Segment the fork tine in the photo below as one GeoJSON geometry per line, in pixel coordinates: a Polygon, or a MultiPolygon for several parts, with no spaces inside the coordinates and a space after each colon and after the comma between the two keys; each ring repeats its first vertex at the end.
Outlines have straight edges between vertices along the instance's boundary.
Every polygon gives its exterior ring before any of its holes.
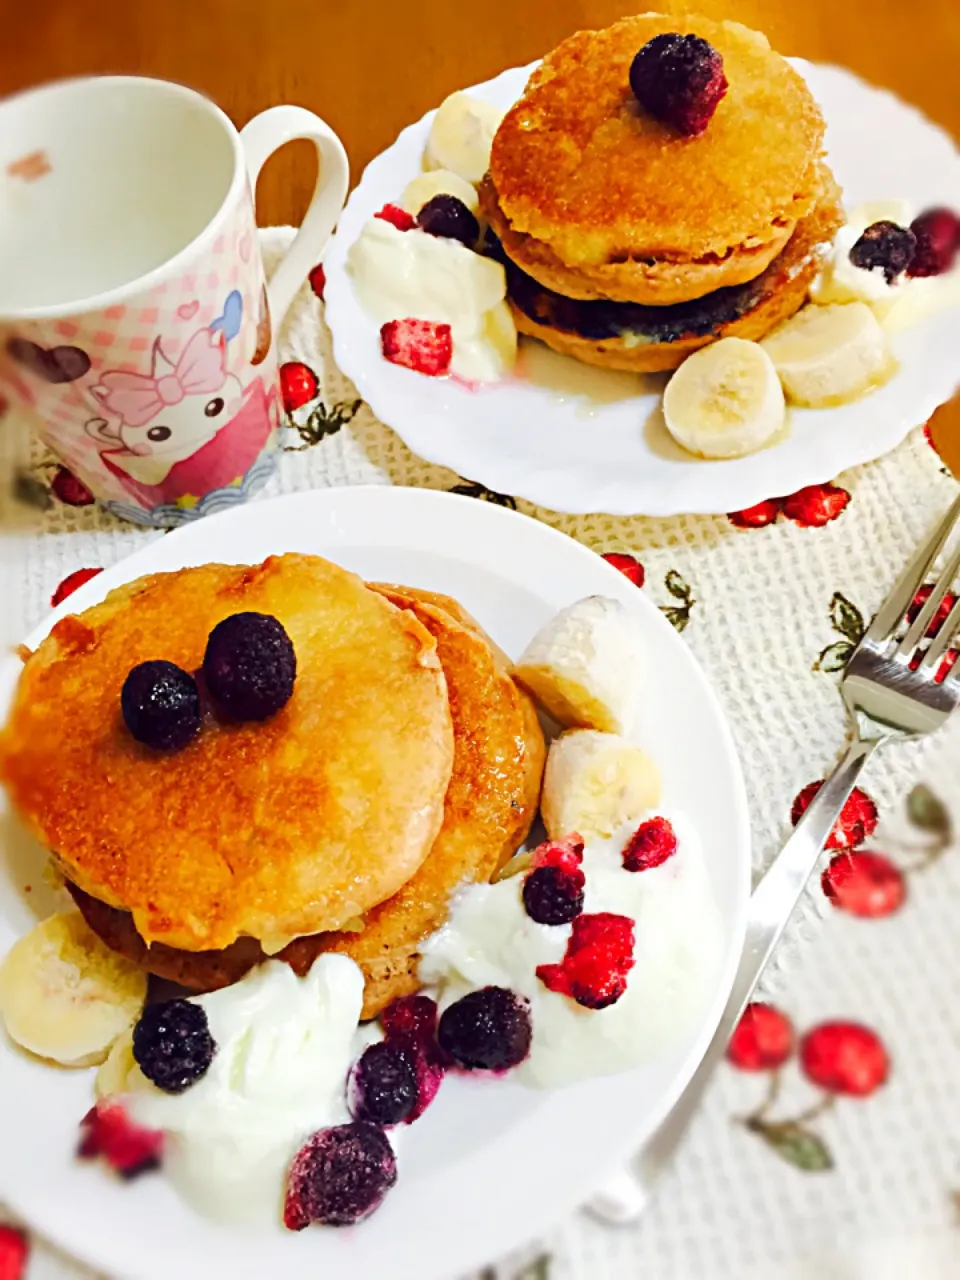
{"type": "Polygon", "coordinates": [[[926,675],[931,672],[935,675],[936,671],[945,652],[960,626],[960,598],[953,606],[925,654],[919,668],[920,673],[926,675]]]}
{"type": "MultiPolygon", "coordinates": [[[[908,661],[926,633],[948,591],[953,584],[960,569],[960,548],[958,548],[932,588],[929,596],[895,651],[895,656],[902,661],[908,661]]],[[[940,634],[945,630],[941,627],[940,634]]]]}
{"type": "Polygon", "coordinates": [[[864,640],[879,644],[886,642],[896,630],[905,615],[919,588],[924,582],[960,516],[960,497],[958,497],[934,532],[929,541],[915,556],[904,571],[893,590],[879,610],[864,636],[864,640]]]}

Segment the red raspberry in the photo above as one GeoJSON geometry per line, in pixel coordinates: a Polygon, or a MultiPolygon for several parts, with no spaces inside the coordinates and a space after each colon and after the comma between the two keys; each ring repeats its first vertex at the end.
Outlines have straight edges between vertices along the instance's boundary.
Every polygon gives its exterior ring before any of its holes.
{"type": "Polygon", "coordinates": [[[111,1169],[127,1181],[160,1166],[163,1147],[163,1134],[134,1125],[121,1104],[109,1099],[101,1099],[81,1122],[78,1155],[85,1159],[103,1157],[111,1169]]]}
{"type": "Polygon", "coordinates": [[[579,834],[573,833],[559,840],[547,841],[538,846],[531,855],[531,864],[533,868],[556,867],[571,878],[582,877],[580,869],[583,860],[584,840],[579,834]]]}
{"type": "Polygon", "coordinates": [[[281,364],[279,372],[282,397],[285,410],[288,414],[305,405],[318,396],[319,386],[317,377],[313,370],[301,362],[292,361],[281,364]]]}
{"type": "Polygon", "coordinates": [[[866,918],[876,918],[891,914],[900,908],[906,895],[906,882],[902,873],[885,855],[862,850],[842,852],[833,857],[821,878],[822,890],[833,905],[854,915],[866,918]]]}
{"type": "Polygon", "coordinates": [[[625,553],[612,552],[603,554],[602,558],[619,571],[637,587],[643,587],[645,579],[645,572],[643,566],[635,556],[625,553]]]}
{"type": "Polygon", "coordinates": [[[449,373],[453,347],[451,326],[447,324],[407,318],[388,322],[382,326],[380,333],[382,353],[388,361],[430,376],[440,376],[449,373]]]}
{"type": "Polygon", "coordinates": [[[802,1069],[811,1081],[828,1092],[866,1098],[886,1082],[889,1070],[889,1058],[884,1045],[873,1031],[857,1023],[838,1021],[819,1025],[805,1035],[800,1044],[800,1058],[802,1069]]]}
{"type": "MultiPolygon", "coordinates": [[[[926,636],[932,639],[946,619],[957,600],[956,594],[947,592],[931,620],[926,636]]],[[[933,589],[931,585],[924,585],[917,592],[908,610],[907,616],[908,622],[913,622],[919,614],[929,598],[933,589]]]]}
{"type": "Polygon", "coordinates": [[[549,990],[571,997],[581,1006],[591,1009],[602,1009],[616,1002],[626,991],[626,976],[634,964],[633,950],[635,941],[634,922],[627,917],[609,913],[581,914],[574,922],[562,963],[537,966],[536,975],[549,990]]]}
{"type": "Polygon", "coordinates": [[[24,1277],[29,1250],[28,1239],[23,1233],[8,1225],[0,1224],[0,1280],[20,1280],[24,1277]]]}
{"type": "Polygon", "coordinates": [[[637,100],[652,115],[675,128],[685,136],[697,136],[705,131],[728,87],[721,55],[705,40],[693,34],[664,33],[651,39],[634,58],[629,75],[630,85],[637,100]]]}
{"type": "Polygon", "coordinates": [[[386,221],[401,231],[407,231],[413,229],[416,225],[416,219],[397,204],[387,203],[374,216],[379,219],[386,221]]]}
{"type": "Polygon", "coordinates": [[[95,500],[92,493],[85,484],[64,467],[59,466],[51,482],[51,489],[55,496],[66,505],[81,507],[93,504],[95,500]]]}
{"type": "Polygon", "coordinates": [[[944,208],[934,208],[919,215],[913,222],[910,228],[916,238],[916,245],[913,257],[907,271],[909,277],[922,277],[940,275],[953,267],[960,246],[960,218],[951,210],[944,208]]]}
{"type": "Polygon", "coordinates": [[[839,517],[849,503],[851,495],[848,491],[832,484],[810,485],[784,499],[783,509],[786,516],[802,527],[822,527],[839,517]]]}
{"type": "Polygon", "coordinates": [[[728,513],[728,518],[733,525],[739,528],[756,528],[765,527],[774,523],[782,508],[782,499],[768,499],[748,508],[736,512],[728,513]]]}
{"type": "Polygon", "coordinates": [[[310,286],[315,296],[322,300],[324,296],[326,281],[325,272],[322,264],[319,264],[310,271],[308,278],[310,286]]]}
{"type": "Polygon", "coordinates": [[[56,607],[88,581],[102,572],[102,568],[84,568],[74,571],[62,580],[55,590],[51,598],[51,606],[56,607]]]}
{"type": "Polygon", "coordinates": [[[622,857],[624,869],[631,872],[638,872],[654,868],[660,865],[676,853],[678,844],[674,829],[668,819],[658,816],[641,823],[628,842],[622,857]]]}
{"type": "MultiPolygon", "coordinates": [[[[852,849],[858,846],[875,831],[878,821],[878,815],[875,803],[861,788],[855,788],[845,805],[828,839],[825,847],[830,850],[852,849]]],[[[823,783],[813,782],[804,787],[794,800],[791,812],[791,821],[796,825],[823,783]]]]}
{"type": "Polygon", "coordinates": [[[774,1070],[782,1066],[790,1057],[794,1048],[795,1038],[792,1025],[785,1015],[771,1005],[761,1002],[755,1002],[748,1005],[729,1042],[726,1053],[728,1061],[736,1068],[746,1071],[774,1070]]]}

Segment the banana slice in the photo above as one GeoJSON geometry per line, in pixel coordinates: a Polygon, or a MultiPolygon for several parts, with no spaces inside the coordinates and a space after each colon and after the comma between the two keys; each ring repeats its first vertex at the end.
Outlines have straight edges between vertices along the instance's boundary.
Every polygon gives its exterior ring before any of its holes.
{"type": "Polygon", "coordinates": [[[457,197],[474,213],[478,212],[479,200],[476,189],[467,181],[451,170],[445,169],[436,169],[419,175],[410,181],[402,193],[401,206],[412,215],[416,215],[425,204],[436,195],[445,194],[457,197]]]}
{"type": "Polygon", "coordinates": [[[587,840],[593,837],[607,837],[624,824],[635,819],[660,802],[662,786],[659,770],[653,760],[641,749],[618,735],[590,730],[570,730],[551,743],[545,770],[541,812],[549,837],[557,839],[576,831],[587,840]]]}
{"type": "Polygon", "coordinates": [[[493,138],[506,112],[461,90],[449,95],[438,109],[432,124],[426,147],[424,161],[426,169],[445,169],[453,172],[470,183],[478,183],[488,169],[493,138]]]}
{"type": "Polygon", "coordinates": [[[107,948],[90,929],[77,911],[53,915],[16,943],[0,966],[0,1015],[11,1038],[29,1052],[62,1065],[78,1067],[102,1063],[116,1039],[131,1027],[143,1008],[147,990],[146,974],[107,948]]]}
{"type": "Polygon", "coordinates": [[[132,1028],[124,1032],[114,1043],[106,1059],[98,1069],[94,1084],[95,1094],[98,1099],[127,1093],[127,1083],[131,1073],[137,1066],[133,1053],[133,1036],[132,1028]]]}
{"type": "Polygon", "coordinates": [[[757,343],[730,336],[706,347],[690,356],[673,375],[664,393],[663,412],[667,428],[677,442],[691,453],[707,458],[729,458],[742,456],[758,450],[782,429],[785,419],[785,405],[783,391],[773,363],[757,343]]]}
{"type": "Polygon", "coordinates": [[[563,609],[532,640],[515,668],[515,676],[563,727],[593,728],[616,733],[628,732],[635,721],[639,707],[644,654],[642,630],[636,619],[618,600],[593,595],[563,609]]]}
{"type": "Polygon", "coordinates": [[[827,306],[807,306],[763,340],[762,345],[776,368],[788,397],[794,403],[811,407],[821,407],[845,403],[884,381],[891,369],[892,363],[883,329],[871,308],[861,301],[827,306]]]}
{"type": "Polygon", "coordinates": [[[866,228],[879,221],[890,221],[902,227],[909,227],[913,219],[913,212],[910,203],[901,199],[891,198],[864,202],[852,208],[848,214],[847,225],[854,230],[858,239],[866,228]]]}

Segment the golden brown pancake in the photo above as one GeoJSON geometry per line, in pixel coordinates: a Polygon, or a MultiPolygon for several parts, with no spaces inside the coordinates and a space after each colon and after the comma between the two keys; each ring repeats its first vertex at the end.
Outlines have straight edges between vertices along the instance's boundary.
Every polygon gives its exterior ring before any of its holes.
{"type": "Polygon", "coordinates": [[[54,856],[66,877],[95,898],[130,914],[141,939],[189,951],[218,950],[249,934],[272,952],[296,936],[342,925],[393,894],[421,865],[439,830],[453,759],[453,735],[445,680],[432,634],[407,609],[398,609],[356,576],[316,556],[284,555],[254,566],[207,565],[141,579],[111,593],[101,605],[60,621],[25,664],[0,746],[0,772],[15,807],[54,856]],[[181,752],[156,753],[134,741],[120,715],[120,691],[127,672],[140,661],[163,657],[192,672],[201,666],[208,635],[220,619],[246,609],[275,615],[295,645],[298,671],[289,703],[265,723],[230,724],[206,713],[201,733],[181,752]]]}
{"type": "Polygon", "coordinates": [[[647,14],[625,19],[604,30],[577,32],[548,55],[530,77],[523,97],[506,115],[493,142],[490,169],[495,198],[488,192],[486,209],[520,238],[505,247],[532,276],[572,297],[602,297],[661,306],[690,299],[756,276],[780,250],[798,220],[809,214],[821,197],[818,165],[824,133],[823,118],[804,81],[760,34],[738,24],[694,16],[647,14]],[[629,69],[635,54],[653,37],[664,32],[694,33],[709,41],[722,55],[729,88],[703,135],[686,138],[639,107],[629,86],[629,69]]]}

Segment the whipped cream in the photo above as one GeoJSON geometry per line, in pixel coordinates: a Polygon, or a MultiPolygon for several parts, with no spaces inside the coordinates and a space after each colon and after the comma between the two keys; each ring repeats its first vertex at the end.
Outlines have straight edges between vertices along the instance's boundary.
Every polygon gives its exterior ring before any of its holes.
{"type": "Polygon", "coordinates": [[[351,1065],[362,1049],[366,1032],[357,1032],[365,985],[360,969],[347,956],[321,955],[305,978],[298,978],[284,962],[267,961],[234,986],[194,999],[204,1009],[218,1050],[207,1073],[180,1095],[159,1091],[135,1065],[124,1081],[125,1104],[136,1123],[166,1132],[165,1169],[182,1196],[202,1214],[231,1224],[280,1222],[287,1171],[293,1156],[314,1132],[347,1121],[346,1080],[351,1065]]]}
{"type": "Polygon", "coordinates": [[[458,241],[428,234],[418,229],[401,231],[385,220],[372,217],[350,249],[347,264],[361,305],[378,324],[409,317],[451,325],[453,348],[451,372],[469,382],[495,381],[511,370],[516,358],[517,340],[516,329],[506,302],[506,280],[503,265],[472,251],[458,241]]]}
{"type": "Polygon", "coordinates": [[[517,875],[494,884],[469,886],[456,898],[448,923],[423,946],[420,979],[439,988],[440,1008],[485,985],[502,985],[529,998],[534,1036],[530,1055],[511,1077],[528,1084],[550,1088],[631,1068],[677,1045],[697,1024],[713,991],[723,952],[722,928],[696,833],[683,817],[667,813],[678,837],[678,851],[659,867],[633,874],[622,867],[622,850],[638,823],[632,822],[608,839],[594,840],[586,847],[582,865],[586,879],[584,911],[591,913],[606,911],[628,916],[636,922],[635,964],[627,976],[627,991],[616,1003],[602,1010],[587,1010],[568,997],[548,990],[536,975],[537,965],[562,961],[572,926],[539,925],[526,914],[522,900],[523,875],[517,875]]]}

